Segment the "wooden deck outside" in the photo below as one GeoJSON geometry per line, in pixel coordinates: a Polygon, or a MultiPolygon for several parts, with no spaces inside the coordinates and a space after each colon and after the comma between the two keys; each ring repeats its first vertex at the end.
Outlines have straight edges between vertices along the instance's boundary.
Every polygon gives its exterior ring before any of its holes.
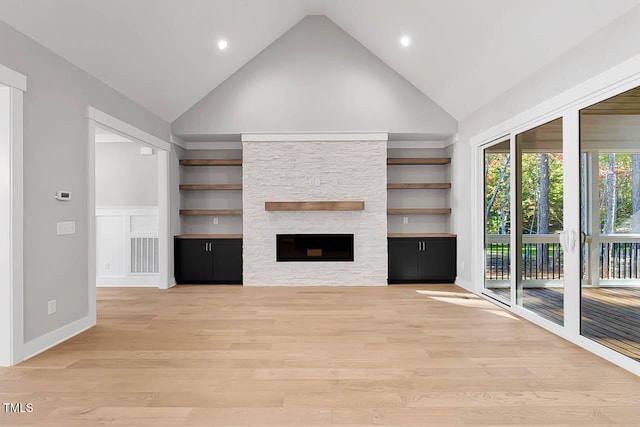
{"type": "MultiPolygon", "coordinates": [[[[609,288],[583,288],[581,301],[582,307],[581,332],[584,336],[636,360],[640,360],[640,288],[621,287],[609,288]]],[[[524,308],[558,324],[563,324],[563,288],[530,288],[524,290],[523,303],[524,308]]],[[[492,291],[499,295],[508,293],[509,289],[501,289],[492,291]]]]}

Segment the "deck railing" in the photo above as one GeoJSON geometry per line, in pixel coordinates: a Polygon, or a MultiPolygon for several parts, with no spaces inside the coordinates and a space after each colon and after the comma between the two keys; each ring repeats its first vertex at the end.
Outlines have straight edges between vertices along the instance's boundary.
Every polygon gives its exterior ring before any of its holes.
{"type": "MultiPolygon", "coordinates": [[[[640,236],[632,235],[607,235],[607,236],[597,236],[598,256],[598,276],[599,280],[632,280],[640,278],[640,236]]],[[[594,243],[594,239],[588,238],[584,247],[585,255],[584,253],[585,260],[594,243]]],[[[588,271],[585,263],[585,271],[584,278],[589,279],[588,271]]]]}
{"type": "MultiPolygon", "coordinates": [[[[583,243],[583,280],[585,284],[593,286],[599,285],[601,281],[615,281],[640,279],[640,236],[632,235],[609,235],[607,236],[598,236],[597,240],[590,237],[585,239],[583,243]],[[598,249],[591,263],[589,255],[595,244],[598,249]],[[599,263],[594,264],[597,258],[599,263]]],[[[545,235],[522,235],[522,263],[523,277],[524,281],[549,282],[557,282],[563,279],[564,257],[558,234],[549,234],[545,235]]],[[[506,281],[510,279],[511,267],[511,251],[509,235],[485,235],[485,279],[493,281],[506,281]]]]}
{"type": "MultiPolygon", "coordinates": [[[[545,235],[522,235],[522,264],[524,280],[539,280],[546,281],[563,279],[563,252],[559,240],[559,234],[547,234],[545,235]]],[[[510,259],[511,255],[509,235],[485,235],[485,251],[486,255],[485,276],[487,280],[509,280],[511,268],[510,259]]]]}

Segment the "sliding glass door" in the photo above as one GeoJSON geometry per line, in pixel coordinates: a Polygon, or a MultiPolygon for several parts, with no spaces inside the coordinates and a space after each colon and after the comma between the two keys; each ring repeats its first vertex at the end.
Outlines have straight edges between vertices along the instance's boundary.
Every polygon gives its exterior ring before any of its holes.
{"type": "Polygon", "coordinates": [[[506,303],[511,300],[511,289],[510,285],[511,271],[511,247],[510,243],[511,225],[511,175],[510,140],[506,139],[488,147],[484,147],[484,162],[483,166],[484,174],[484,257],[485,261],[484,276],[484,290],[487,295],[506,303]]]}
{"type": "Polygon", "coordinates": [[[483,206],[484,224],[484,282],[483,293],[508,305],[516,305],[558,325],[564,325],[564,298],[565,256],[560,237],[564,230],[565,218],[563,119],[560,118],[505,138],[483,148],[484,202],[483,206]]]}
{"type": "Polygon", "coordinates": [[[630,89],[627,85],[624,92],[591,105],[585,100],[578,106],[565,105],[547,121],[533,117],[530,124],[507,122],[486,132],[488,144],[479,146],[475,159],[482,162],[482,202],[476,203],[482,214],[482,243],[475,247],[483,253],[482,263],[474,263],[478,277],[482,266],[482,293],[510,307],[512,311],[572,340],[595,352],[623,365],[631,360],[640,362],[640,86],[630,89]],[[493,132],[503,132],[500,137],[489,139],[493,132]]]}
{"type": "Polygon", "coordinates": [[[564,213],[563,122],[560,118],[516,135],[516,160],[517,164],[516,189],[516,228],[519,232],[516,236],[517,257],[516,290],[516,304],[552,322],[562,325],[564,321],[564,256],[560,241],[560,234],[563,230],[564,213]]]}
{"type": "Polygon", "coordinates": [[[581,335],[633,359],[640,360],[640,87],[580,110],[581,193],[582,271],[581,301],[581,335]]]}

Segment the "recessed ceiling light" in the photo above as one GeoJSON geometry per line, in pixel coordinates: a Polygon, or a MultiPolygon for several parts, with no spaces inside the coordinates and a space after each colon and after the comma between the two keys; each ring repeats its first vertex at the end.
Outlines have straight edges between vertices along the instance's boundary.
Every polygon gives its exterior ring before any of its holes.
{"type": "Polygon", "coordinates": [[[220,50],[225,50],[227,48],[228,44],[228,43],[225,39],[218,41],[217,45],[220,50]]]}
{"type": "Polygon", "coordinates": [[[407,47],[411,44],[411,40],[408,36],[404,36],[400,38],[400,42],[402,46],[407,47]]]}

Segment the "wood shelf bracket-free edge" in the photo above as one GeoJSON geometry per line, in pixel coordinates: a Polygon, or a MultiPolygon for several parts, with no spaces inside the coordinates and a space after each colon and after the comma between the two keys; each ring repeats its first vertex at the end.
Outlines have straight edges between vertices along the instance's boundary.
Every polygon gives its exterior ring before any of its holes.
{"type": "Polygon", "coordinates": [[[192,191],[217,190],[242,190],[242,184],[183,184],[179,186],[179,190],[192,191]]]}
{"type": "Polygon", "coordinates": [[[447,233],[388,233],[387,237],[392,238],[419,238],[423,237],[428,238],[455,238],[457,234],[447,233]]]}
{"type": "Polygon", "coordinates": [[[183,159],[179,160],[179,164],[183,166],[242,166],[242,159],[183,159]]]}
{"type": "Polygon", "coordinates": [[[175,235],[175,239],[240,239],[244,236],[241,234],[184,234],[180,235],[175,235]]]}
{"type": "Polygon", "coordinates": [[[387,158],[387,165],[446,165],[451,162],[451,158],[387,158]]]}
{"type": "Polygon", "coordinates": [[[441,214],[451,214],[451,208],[438,208],[434,209],[432,208],[430,209],[388,209],[387,212],[388,215],[400,215],[423,214],[428,214],[432,215],[441,214]]]}
{"type": "Polygon", "coordinates": [[[193,216],[242,216],[242,210],[205,210],[199,209],[201,210],[179,210],[180,215],[193,216]]]}
{"type": "Polygon", "coordinates": [[[451,189],[451,183],[389,183],[387,185],[387,189],[451,189]]]}
{"type": "Polygon", "coordinates": [[[365,205],[364,201],[305,201],[301,202],[265,202],[265,210],[268,211],[359,211],[364,210],[365,205]]]}

